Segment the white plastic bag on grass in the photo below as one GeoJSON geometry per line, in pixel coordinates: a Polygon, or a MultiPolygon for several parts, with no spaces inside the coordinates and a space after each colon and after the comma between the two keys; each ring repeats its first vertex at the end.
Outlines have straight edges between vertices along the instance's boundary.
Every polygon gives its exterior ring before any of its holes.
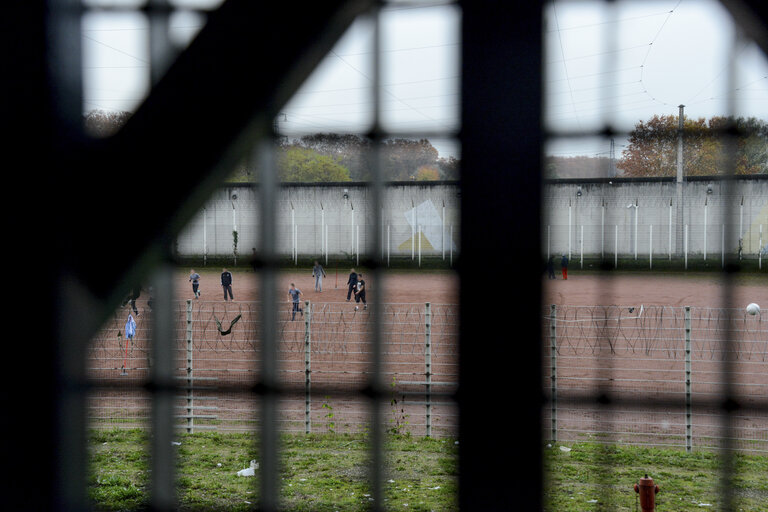
{"type": "Polygon", "coordinates": [[[239,471],[237,473],[238,476],[254,476],[255,474],[255,470],[258,469],[259,465],[255,460],[251,460],[250,462],[250,466],[249,467],[239,471]]]}

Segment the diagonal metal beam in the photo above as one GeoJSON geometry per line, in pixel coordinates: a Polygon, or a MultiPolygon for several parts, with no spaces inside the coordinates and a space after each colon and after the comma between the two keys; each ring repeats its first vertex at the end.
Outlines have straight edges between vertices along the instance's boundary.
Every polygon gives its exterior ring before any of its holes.
{"type": "Polygon", "coordinates": [[[369,9],[373,2],[365,0],[333,0],[321,2],[254,2],[250,0],[227,0],[210,18],[197,37],[172,65],[119,134],[97,146],[79,166],[77,185],[71,186],[68,205],[75,208],[74,225],[83,227],[72,231],[66,253],[75,274],[94,295],[112,305],[128,286],[115,290],[113,283],[146,275],[147,269],[158,260],[161,247],[173,238],[201,207],[213,188],[227,175],[257,137],[271,130],[271,120],[328,52],[357,16],[369,9]],[[109,249],[109,258],[93,256],[94,231],[89,228],[96,211],[100,220],[116,226],[97,241],[109,249]],[[113,185],[95,197],[83,197],[77,186],[90,180],[113,185]]]}

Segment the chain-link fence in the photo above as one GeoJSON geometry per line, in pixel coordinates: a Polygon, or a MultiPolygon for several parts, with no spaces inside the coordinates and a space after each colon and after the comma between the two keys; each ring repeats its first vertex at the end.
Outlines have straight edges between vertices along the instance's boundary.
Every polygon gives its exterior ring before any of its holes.
{"type": "Polygon", "coordinates": [[[747,451],[768,452],[768,416],[749,408],[768,394],[768,321],[764,314],[750,315],[743,310],[660,306],[553,306],[544,317],[544,389],[550,401],[544,413],[545,438],[555,441],[596,440],[629,444],[685,447],[689,451],[699,447],[717,447],[722,439],[722,397],[727,396],[724,375],[728,375],[737,411],[730,416],[734,446],[747,451]]]}
{"type": "MultiPolygon", "coordinates": [[[[437,436],[456,433],[457,419],[453,402],[448,395],[455,390],[458,379],[458,306],[447,304],[393,304],[319,303],[301,302],[296,309],[284,302],[279,311],[279,372],[287,395],[281,406],[281,426],[283,431],[325,432],[359,432],[366,429],[370,403],[358,394],[367,386],[372,355],[372,308],[381,307],[384,364],[383,375],[388,380],[389,408],[382,413],[391,431],[437,436]]],[[[176,376],[179,381],[177,426],[189,432],[201,430],[246,431],[258,426],[257,396],[239,391],[258,382],[261,362],[259,302],[218,302],[186,301],[176,303],[176,376]]],[[[117,312],[92,341],[89,351],[89,376],[95,384],[116,380],[147,382],[152,363],[149,345],[152,311],[147,308],[136,313],[127,307],[117,312]],[[137,324],[132,339],[125,334],[134,330],[126,326],[129,314],[137,324]]],[[[149,402],[139,391],[125,389],[95,390],[90,397],[90,420],[93,427],[142,427],[150,416],[149,402]]]]}

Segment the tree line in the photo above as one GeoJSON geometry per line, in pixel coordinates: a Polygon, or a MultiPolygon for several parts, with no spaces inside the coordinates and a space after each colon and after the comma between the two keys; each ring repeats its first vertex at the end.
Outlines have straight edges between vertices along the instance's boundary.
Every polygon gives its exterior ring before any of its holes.
{"type": "MultiPolygon", "coordinates": [[[[683,137],[684,175],[689,176],[736,174],[768,174],[768,122],[752,117],[727,117],[717,116],[709,119],[684,118],[683,137]]],[[[674,115],[654,115],[650,120],[638,122],[630,133],[627,146],[616,161],[603,157],[574,156],[570,157],[545,157],[544,176],[550,178],[611,177],[615,175],[630,177],[660,177],[677,175],[678,117],[674,115]]],[[[366,137],[353,134],[318,133],[291,139],[284,136],[276,142],[278,176],[283,182],[324,182],[369,181],[373,174],[375,153],[372,142],[366,137]]],[[[428,139],[391,138],[382,141],[378,148],[380,170],[386,181],[426,181],[459,179],[460,160],[452,156],[442,158],[428,139]]],[[[87,131],[94,136],[107,137],[115,133],[130,117],[130,113],[95,110],[87,113],[84,120],[87,131]]],[[[258,175],[258,169],[249,163],[238,166],[229,179],[236,182],[251,181],[258,175]]]]}
{"type": "MultiPolygon", "coordinates": [[[[367,181],[371,179],[375,165],[372,141],[368,138],[352,134],[317,133],[291,139],[284,137],[277,141],[276,158],[279,180],[286,182],[326,182],[367,181]]],[[[459,160],[453,156],[440,157],[437,149],[427,139],[391,138],[382,141],[379,147],[379,165],[384,179],[388,181],[418,181],[457,180],[459,176],[459,160]]],[[[129,113],[94,110],[85,115],[85,125],[87,132],[96,137],[107,137],[117,132],[130,117],[129,113]]],[[[236,182],[253,181],[258,175],[258,170],[253,163],[244,163],[235,170],[229,180],[236,182]]]]}
{"type": "MultiPolygon", "coordinates": [[[[700,176],[730,174],[766,174],[768,170],[768,125],[765,121],[754,118],[716,116],[706,120],[702,118],[694,119],[683,117],[683,167],[685,176],[700,176]]],[[[640,121],[630,133],[629,142],[616,166],[624,176],[675,176],[677,168],[678,138],[678,117],[673,115],[656,115],[647,121],[640,121]]]]}

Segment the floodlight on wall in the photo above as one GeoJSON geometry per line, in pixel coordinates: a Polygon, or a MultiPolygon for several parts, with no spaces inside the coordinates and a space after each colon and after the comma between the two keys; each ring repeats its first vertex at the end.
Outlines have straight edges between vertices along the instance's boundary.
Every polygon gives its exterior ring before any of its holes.
{"type": "Polygon", "coordinates": [[[580,186],[578,188],[577,186],[577,191],[576,193],[577,197],[581,197],[582,195],[582,190],[580,186]]]}
{"type": "Polygon", "coordinates": [[[713,194],[713,186],[710,182],[710,184],[708,184],[706,193],[709,195],[713,194]]]}
{"type": "Polygon", "coordinates": [[[238,197],[237,194],[232,194],[231,199],[233,200],[237,200],[238,197]]]}
{"type": "Polygon", "coordinates": [[[343,197],[345,200],[349,199],[349,196],[348,189],[345,188],[343,192],[343,197]]]}

